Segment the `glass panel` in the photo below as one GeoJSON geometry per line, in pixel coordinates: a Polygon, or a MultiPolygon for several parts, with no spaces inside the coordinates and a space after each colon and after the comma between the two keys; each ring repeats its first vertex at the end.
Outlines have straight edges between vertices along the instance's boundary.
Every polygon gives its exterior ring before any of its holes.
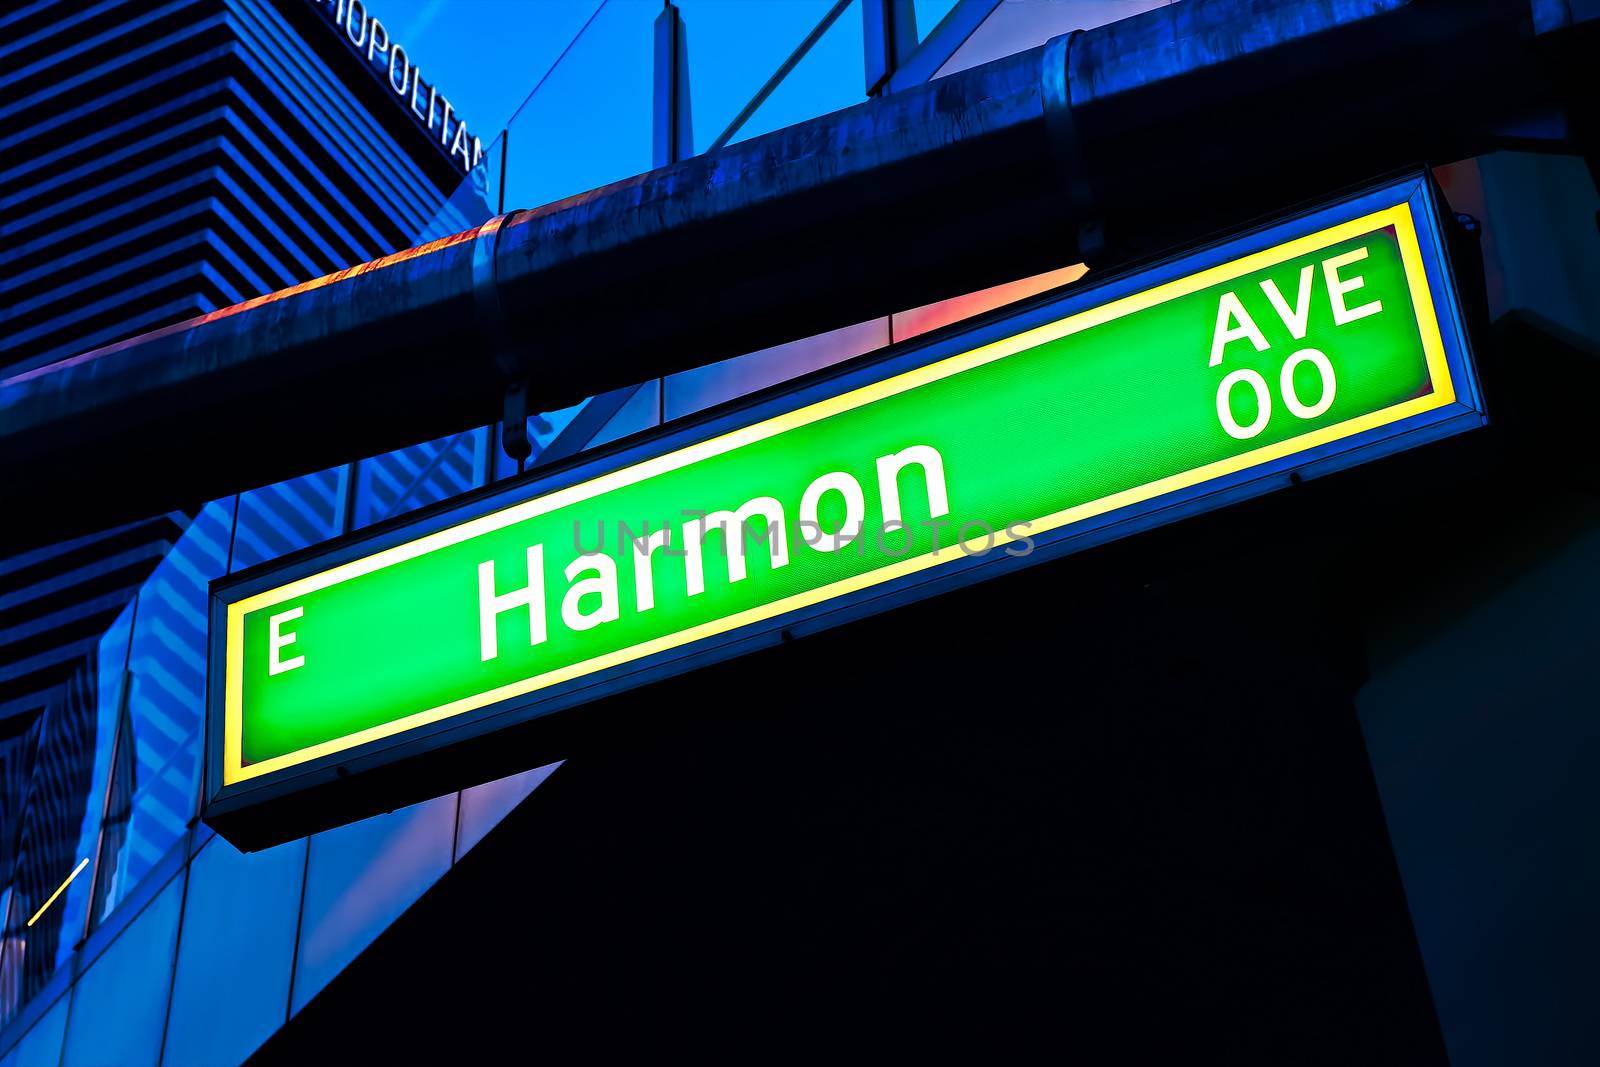
{"type": "Polygon", "coordinates": [[[492,217],[506,209],[502,205],[502,172],[506,163],[505,156],[506,140],[503,133],[496,135],[492,144],[486,149],[484,165],[482,169],[484,209],[487,217],[492,217]]]}
{"type": "Polygon", "coordinates": [[[889,343],[888,318],[875,320],[814,336],[671,376],[666,381],[666,416],[670,420],[885,346],[889,343]]]}
{"type": "Polygon", "coordinates": [[[775,130],[862,102],[865,98],[864,31],[860,0],[854,0],[731,140],[737,141],[775,130]]]}
{"type": "Polygon", "coordinates": [[[305,838],[246,856],[221,838],[213,838],[192,861],[163,1062],[174,1065],[240,1063],[284,1022],[306,854],[305,838]]]}
{"type": "Polygon", "coordinates": [[[943,19],[957,6],[958,0],[915,0],[914,7],[918,41],[925,40],[943,19]]]}
{"type": "Polygon", "coordinates": [[[237,526],[233,534],[231,571],[236,571],[327,539],[339,533],[339,515],[342,504],[344,467],[335,468],[245,492],[239,496],[237,526]]]}
{"type": "Polygon", "coordinates": [[[592,448],[660,424],[662,384],[660,379],[652,379],[642,385],[585,446],[592,448]]]}
{"type": "Polygon", "coordinates": [[[225,571],[233,514],[233,501],[206,504],[190,528],[141,589],[137,601],[125,714],[121,722],[106,825],[96,877],[96,920],[105,918],[183,834],[196,809],[205,680],[208,582],[225,571]]]}
{"type": "Polygon", "coordinates": [[[457,859],[479,841],[513,809],[546,779],[561,764],[551,764],[461,791],[461,805],[455,855],[457,859]]]}
{"type": "Polygon", "coordinates": [[[833,6],[835,0],[771,0],[757,5],[745,0],[677,0],[686,31],[694,151],[704,152],[757,93],[833,6]]]}
{"type": "Polygon", "coordinates": [[[486,431],[480,428],[412,446],[362,461],[357,466],[358,475],[354,526],[358,528],[467,491],[476,485],[482,450],[485,445],[486,431]]]}
{"type": "Polygon", "coordinates": [[[1088,271],[1083,264],[1070,266],[898,313],[893,316],[893,336],[897,342],[994,309],[1027,297],[1076,281],[1088,271]]]}
{"type": "Polygon", "coordinates": [[[311,838],[298,960],[292,994],[292,1010],[297,1012],[449,868],[452,858],[458,796],[453,794],[321,833],[311,838]]]}
{"type": "Polygon", "coordinates": [[[168,1001],[183,882],[181,873],[169,883],[77,980],[63,1063],[67,1065],[94,1065],[117,1064],[123,1067],[157,1063],[168,1001]]]}
{"type": "Polygon", "coordinates": [[[0,775],[0,860],[0,877],[8,894],[15,861],[15,832],[20,825],[20,814],[24,808],[32,775],[36,750],[45,719],[45,708],[40,708],[34,713],[19,713],[0,721],[0,775]]]}
{"type": "Polygon", "coordinates": [[[494,145],[485,147],[482,164],[471,172],[457,187],[448,200],[436,210],[426,225],[411,235],[413,245],[462,232],[479,226],[494,214],[498,198],[500,159],[502,142],[497,138],[494,145]]]}
{"type": "MultiPolygon", "coordinates": [[[[527,431],[532,450],[529,463],[536,462],[541,454],[567,427],[589,401],[585,400],[567,408],[532,416],[527,421],[527,431]]],[[[494,447],[495,479],[513,476],[518,473],[516,465],[506,455],[497,436],[494,447]]]]}
{"type": "Polygon", "coordinates": [[[69,993],[60,997],[47,1013],[40,1017],[15,1048],[8,1063],[14,1062],[17,1067],[57,1067],[60,1061],[70,998],[69,993]]]}
{"type": "MultiPolygon", "coordinates": [[[[42,710],[16,732],[0,741],[0,832],[0,873],[7,881],[0,891],[0,921],[5,931],[0,938],[0,1024],[10,1019],[21,1006],[21,968],[10,966],[13,955],[19,960],[27,950],[24,939],[26,916],[12,918],[13,888],[11,883],[16,857],[15,848],[32,776],[33,761],[45,717],[42,710]]],[[[4,726],[13,727],[14,719],[4,722],[4,726]]]]}
{"type": "Polygon", "coordinates": [[[487,157],[489,142],[600,5],[599,0],[370,0],[366,5],[382,20],[392,40],[399,43],[421,70],[423,81],[447,94],[456,113],[468,120],[470,132],[482,139],[487,157]]]}
{"type": "Polygon", "coordinates": [[[607,3],[594,18],[509,123],[506,193],[506,209],[535,207],[651,169],[653,125],[652,103],[654,20],[661,7],[655,3],[607,3]]]}
{"type": "Polygon", "coordinates": [[[1169,0],[1008,0],[999,5],[956,51],[934,76],[939,77],[1033,48],[1074,29],[1087,29],[1117,21],[1166,4],[1169,0]]]}
{"type": "Polygon", "coordinates": [[[0,1014],[8,1021],[70,957],[74,946],[83,935],[92,887],[92,860],[99,837],[112,749],[111,739],[122,707],[124,668],[135,607],[130,604],[106,633],[87,662],[77,670],[44,711],[37,726],[38,740],[27,785],[27,801],[16,840],[11,899],[6,919],[3,963],[0,967],[0,1014]]]}

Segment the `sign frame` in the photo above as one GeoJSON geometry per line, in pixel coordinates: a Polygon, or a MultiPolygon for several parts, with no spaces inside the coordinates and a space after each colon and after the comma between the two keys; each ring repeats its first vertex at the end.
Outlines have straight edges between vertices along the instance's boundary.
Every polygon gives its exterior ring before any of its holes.
{"type": "Polygon", "coordinates": [[[1448,253],[1442,198],[1426,172],[1386,181],[1314,208],[1291,212],[1229,237],[1064,287],[603,447],[216,580],[210,587],[203,819],[240,848],[261,847],[557,759],[592,732],[581,716],[555,714],[658,680],[1018,569],[1035,565],[1483,425],[1486,421],[1464,313],[1448,253]],[[515,504],[593,479],[1109,303],[1397,205],[1408,207],[1455,397],[1448,405],[1358,432],[1033,535],[1031,554],[953,555],[943,563],[768,618],[230,784],[223,781],[228,605],[515,504]]]}

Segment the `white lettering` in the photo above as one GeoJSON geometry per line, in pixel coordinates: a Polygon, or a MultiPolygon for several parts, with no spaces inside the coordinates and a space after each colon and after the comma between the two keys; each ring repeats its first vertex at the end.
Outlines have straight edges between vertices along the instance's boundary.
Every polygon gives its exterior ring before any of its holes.
{"type": "Polygon", "coordinates": [[[586,631],[605,622],[614,621],[620,617],[616,563],[610,556],[600,552],[581,555],[566,567],[564,573],[571,586],[563,597],[561,612],[564,624],[574,632],[586,631]],[[593,612],[581,611],[582,598],[597,594],[601,601],[593,612]],[[576,580],[578,575],[586,571],[594,572],[592,577],[576,580]]]}
{"type": "Polygon", "coordinates": [[[819,551],[837,551],[849,545],[861,534],[865,515],[864,495],[861,485],[853,476],[843,472],[833,472],[819,477],[809,485],[802,496],[799,519],[802,529],[816,532],[815,542],[808,536],[807,543],[819,551]],[[838,492],[845,501],[846,514],[835,533],[824,532],[817,518],[822,497],[830,492],[838,492]]]}
{"type": "Polygon", "coordinates": [[[1309,419],[1319,416],[1328,410],[1335,398],[1336,380],[1333,368],[1327,356],[1319,350],[1310,348],[1297,351],[1284,363],[1280,373],[1280,389],[1287,409],[1298,418],[1309,419]],[[1317,370],[1321,380],[1321,390],[1319,399],[1315,404],[1307,405],[1300,400],[1294,385],[1294,372],[1302,362],[1310,362],[1317,370]]]}
{"type": "Polygon", "coordinates": [[[367,46],[367,58],[369,62],[373,62],[376,52],[388,53],[390,43],[386,29],[378,19],[374,18],[370,20],[370,34],[367,46]],[[379,43],[380,34],[383,42],[379,43]]]}
{"type": "Polygon", "coordinates": [[[645,536],[632,539],[634,572],[636,592],[636,607],[639,612],[650,610],[655,605],[651,554],[657,550],[667,547],[670,543],[670,528],[664,527],[654,533],[647,532],[645,536]]]}
{"type": "Polygon", "coordinates": [[[547,638],[543,565],[543,545],[532,545],[526,549],[528,585],[503,594],[496,594],[494,564],[492,560],[481,562],[478,569],[480,609],[480,649],[482,662],[497,658],[497,616],[518,607],[526,607],[529,615],[529,644],[533,647],[544,642],[547,638]]]}
{"type": "Polygon", "coordinates": [[[1223,294],[1219,302],[1209,366],[1218,366],[1222,361],[1225,346],[1235,340],[1248,339],[1258,352],[1268,350],[1269,344],[1234,292],[1230,291],[1223,294]],[[1237,322],[1237,326],[1229,326],[1230,321],[1237,322]]]}
{"type": "Polygon", "coordinates": [[[361,48],[366,43],[368,28],[368,20],[366,11],[361,0],[349,0],[344,25],[346,36],[357,48],[361,48]],[[360,9],[359,21],[360,29],[359,36],[355,30],[358,9],[360,9]]]}
{"type": "Polygon", "coordinates": [[[914,445],[893,454],[879,458],[876,462],[885,525],[902,522],[902,512],[898,481],[900,472],[914,463],[922,468],[929,507],[929,518],[937,518],[949,512],[948,498],[942,457],[936,449],[927,445],[914,445]]]}
{"type": "Polygon", "coordinates": [[[1260,282],[1261,288],[1293,338],[1299,340],[1305,337],[1308,327],[1314,269],[1310,263],[1302,268],[1298,281],[1297,303],[1294,309],[1289,309],[1285,300],[1275,281],[1269,278],[1260,282]]]}
{"type": "MultiPolygon", "coordinates": [[[[412,81],[409,102],[410,110],[419,119],[428,120],[429,116],[418,109],[418,94],[423,85],[420,75],[420,68],[413,66],[412,71],[412,81]]],[[[433,90],[430,86],[430,109],[431,107],[431,95],[433,90]]]]}
{"type": "Polygon", "coordinates": [[[388,66],[388,80],[392,90],[402,97],[406,96],[412,69],[408,55],[402,46],[396,45],[390,50],[388,66]],[[401,74],[401,80],[397,85],[394,76],[397,66],[401,74]]]}
{"type": "MultiPolygon", "coordinates": [[[[453,107],[447,99],[440,94],[437,98],[442,105],[442,121],[440,129],[440,144],[444,146],[447,142],[453,113],[453,107]]],[[[430,127],[432,127],[432,99],[430,99],[430,127]]],[[[435,94],[430,91],[430,98],[435,94]]]]}
{"type": "Polygon", "coordinates": [[[304,666],[305,659],[303,655],[280,660],[280,650],[297,642],[297,635],[293,633],[285,634],[282,630],[282,624],[303,617],[303,607],[297,607],[288,611],[274,615],[269,618],[269,676],[276,675],[304,666]]]}
{"type": "Polygon", "coordinates": [[[758,516],[764,519],[767,527],[763,539],[768,544],[771,567],[775,569],[788,564],[788,540],[784,513],[781,504],[773,497],[759,497],[749,501],[734,512],[724,510],[710,513],[683,526],[687,556],[687,591],[690,597],[704,592],[703,542],[710,529],[718,528],[723,532],[724,552],[728,556],[729,582],[742,581],[747,575],[745,552],[749,523],[758,516]]]}
{"type": "Polygon", "coordinates": [[[1261,374],[1252,369],[1242,368],[1229,373],[1220,383],[1216,396],[1216,409],[1222,427],[1232,438],[1246,440],[1257,436],[1265,429],[1271,413],[1271,402],[1267,384],[1261,374]],[[1241,426],[1234,418],[1231,409],[1231,395],[1234,386],[1241,381],[1247,383],[1255,394],[1257,402],[1257,414],[1255,420],[1247,426],[1241,426]]]}
{"type": "Polygon", "coordinates": [[[1342,280],[1338,273],[1341,268],[1366,259],[1369,251],[1365,246],[1324,261],[1322,267],[1326,284],[1329,291],[1330,304],[1335,325],[1343,325],[1383,311],[1381,301],[1373,301],[1353,309],[1347,307],[1344,295],[1364,287],[1364,279],[1358,275],[1342,280]]]}

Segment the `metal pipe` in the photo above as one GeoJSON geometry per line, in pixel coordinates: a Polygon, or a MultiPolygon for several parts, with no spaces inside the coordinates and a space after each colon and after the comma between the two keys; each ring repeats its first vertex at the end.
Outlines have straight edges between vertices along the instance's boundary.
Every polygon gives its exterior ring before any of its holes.
{"type": "Polygon", "coordinates": [[[1568,34],[1576,21],[1563,0],[1187,0],[547,205],[504,220],[0,382],[0,466],[5,472],[5,543],[11,547],[215,497],[495,420],[509,364],[525,368],[535,408],[553,409],[601,392],[1078,261],[1150,251],[1404,164],[1444,162],[1485,150],[1508,123],[1542,115],[1558,104],[1534,29],[1568,34]]]}

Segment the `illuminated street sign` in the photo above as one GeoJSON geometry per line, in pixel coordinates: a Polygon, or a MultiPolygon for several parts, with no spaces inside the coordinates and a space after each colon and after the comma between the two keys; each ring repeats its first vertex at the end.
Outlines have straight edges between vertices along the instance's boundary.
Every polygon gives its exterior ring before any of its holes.
{"type": "Polygon", "coordinates": [[[314,784],[436,753],[454,744],[713,657],[800,623],[817,625],[1002,571],[1357,461],[1482,422],[1429,188],[1412,180],[1096,286],[1046,299],[999,320],[798,387],[703,423],[658,434],[628,450],[215,584],[207,816],[226,832],[232,814],[314,784]]]}

